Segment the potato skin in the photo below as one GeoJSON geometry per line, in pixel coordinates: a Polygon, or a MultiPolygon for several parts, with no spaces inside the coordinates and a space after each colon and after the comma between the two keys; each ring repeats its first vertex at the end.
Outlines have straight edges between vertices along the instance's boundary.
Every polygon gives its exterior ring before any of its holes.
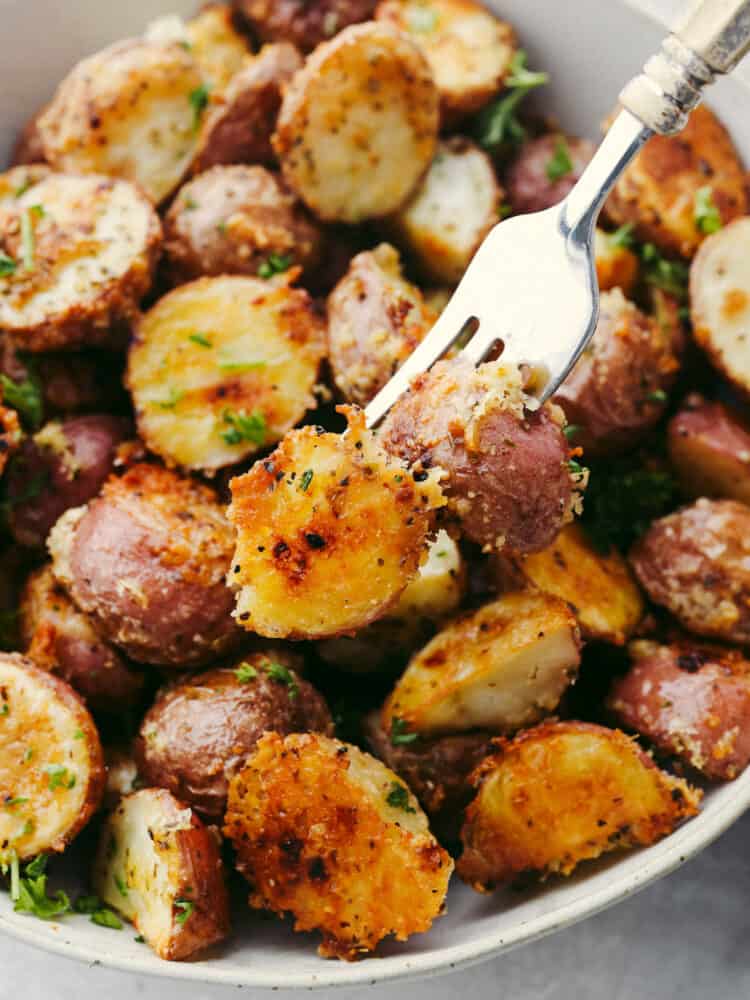
{"type": "Polygon", "coordinates": [[[587,457],[615,454],[633,446],[663,415],[667,402],[666,393],[673,385],[680,368],[680,361],[674,347],[671,331],[646,315],[624,297],[619,288],[602,294],[600,316],[594,336],[573,370],[553,397],[565,412],[568,422],[579,427],[573,442],[583,448],[587,457]]]}
{"type": "Polygon", "coordinates": [[[109,478],[98,497],[86,507],[71,510],[56,524],[49,541],[56,576],[80,610],[91,616],[95,629],[135,661],[168,667],[185,667],[205,663],[230,650],[240,638],[231,616],[232,595],[225,582],[232,551],[232,531],[211,488],[155,465],[135,463],[120,478],[109,478]]]}
{"type": "Polygon", "coordinates": [[[749,212],[744,170],[730,135],[714,113],[703,103],[691,113],[686,128],[676,136],[653,136],[619,179],[606,205],[607,216],[617,226],[633,222],[638,239],[652,242],[665,252],[691,258],[705,237],[695,222],[695,195],[701,188],[710,187],[713,201],[724,225],[749,212]]]}
{"type": "Polygon", "coordinates": [[[438,316],[425,304],[420,290],[402,277],[399,253],[390,245],[385,243],[354,257],[345,276],[338,283],[327,300],[329,361],[335,383],[345,400],[364,407],[379,392],[430,330],[438,316]]]}
{"type": "Polygon", "coordinates": [[[220,820],[225,812],[229,781],[240,769],[265,731],[283,734],[312,730],[333,736],[331,716],[323,699],[313,686],[289,668],[298,665],[296,659],[281,651],[250,653],[233,667],[215,668],[176,682],[162,691],[144,718],[134,745],[134,753],[139,771],[147,784],[165,787],[204,816],[220,820]],[[288,681],[271,679],[267,667],[278,663],[289,670],[288,681]],[[242,667],[255,669],[256,677],[243,683],[236,673],[242,667]]]}
{"type": "Polygon", "coordinates": [[[587,140],[555,133],[543,135],[525,142],[517,157],[509,167],[504,177],[507,198],[514,215],[537,212],[552,207],[564,199],[578,180],[595,151],[594,145],[587,140]],[[564,143],[572,164],[572,170],[557,180],[551,180],[546,172],[560,143],[564,143]]]}
{"type": "Polygon", "coordinates": [[[398,941],[429,928],[441,911],[453,865],[449,856],[433,838],[417,801],[386,766],[354,747],[315,733],[283,737],[273,732],[263,736],[253,756],[231,782],[224,831],[237,850],[237,867],[253,885],[249,905],[295,916],[295,931],[320,930],[324,938],[318,953],[351,961],[372,951],[381,939],[392,934],[398,941]],[[404,789],[407,807],[390,804],[387,797],[394,788],[404,789]]]}
{"type": "Polygon", "coordinates": [[[546,407],[532,413],[524,410],[518,387],[508,381],[511,376],[499,361],[478,367],[459,357],[437,363],[431,371],[415,379],[408,393],[393,407],[382,427],[381,437],[384,447],[416,468],[440,467],[448,474],[442,484],[450,508],[460,519],[464,533],[477,544],[523,552],[539,551],[550,544],[570,515],[574,500],[574,486],[567,463],[569,449],[554,411],[546,407]]]}
{"type": "Polygon", "coordinates": [[[170,275],[175,283],[209,275],[237,274],[256,276],[261,265],[268,261],[270,255],[289,256],[295,265],[306,271],[317,264],[321,250],[322,238],[320,230],[275,175],[259,166],[216,166],[182,187],[164,218],[165,249],[170,275]]]}
{"type": "Polygon", "coordinates": [[[684,627],[695,634],[740,643],[750,643],[750,508],[734,500],[711,500],[702,497],[693,504],[654,522],[630,552],[630,562],[639,580],[652,600],[670,610],[684,627]]]}
{"type": "Polygon", "coordinates": [[[224,90],[214,96],[202,124],[197,150],[191,168],[193,174],[204,172],[217,165],[236,164],[273,164],[276,160],[271,141],[281,104],[283,89],[302,65],[302,59],[297,49],[291,44],[285,42],[266,46],[233,77],[224,90]]]}
{"type": "Polygon", "coordinates": [[[632,666],[628,672],[614,681],[606,703],[619,725],[638,733],[663,753],[674,755],[709,779],[728,780],[736,778],[750,762],[750,663],[737,651],[699,645],[686,641],[663,645],[648,640],[630,644],[632,666]]]}
{"type": "Polygon", "coordinates": [[[668,425],[668,444],[670,463],[678,475],[683,492],[690,497],[715,497],[735,500],[750,505],[750,428],[738,413],[719,402],[706,400],[697,394],[690,394],[668,425]]]}
{"type": "Polygon", "coordinates": [[[315,4],[304,0],[234,0],[234,9],[244,18],[255,35],[265,42],[290,41],[304,52],[310,52],[319,44],[349,25],[368,20],[374,11],[376,0],[316,0],[315,4]]]}
{"type": "Polygon", "coordinates": [[[143,679],[116,650],[99,636],[86,616],[77,610],[61,586],[56,582],[50,566],[46,565],[34,571],[27,580],[22,591],[19,610],[19,627],[26,655],[38,666],[60,676],[81,695],[89,707],[95,710],[120,711],[136,702],[143,685],[143,679]]]}
{"type": "Polygon", "coordinates": [[[496,739],[497,753],[480,764],[472,778],[479,792],[468,808],[461,836],[465,848],[457,865],[457,874],[479,892],[487,892],[530,873],[543,879],[552,874],[569,875],[579,863],[615,849],[652,844],[672,832],[680,821],[697,813],[701,793],[684,782],[657,769],[650,757],[622,732],[583,722],[548,722],[519,734],[512,740],[496,739]]]}

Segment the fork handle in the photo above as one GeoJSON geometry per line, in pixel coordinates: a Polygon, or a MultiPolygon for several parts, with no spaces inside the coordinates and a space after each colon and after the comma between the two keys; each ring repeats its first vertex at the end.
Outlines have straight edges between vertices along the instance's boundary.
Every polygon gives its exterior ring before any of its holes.
{"type": "Polygon", "coordinates": [[[693,8],[681,26],[663,42],[661,50],[645,64],[644,71],[626,86],[620,96],[620,103],[652,131],[664,135],[674,134],[684,127],[689,113],[700,101],[703,88],[712,82],[716,75],[730,72],[750,49],[750,0],[701,0],[693,8]]]}

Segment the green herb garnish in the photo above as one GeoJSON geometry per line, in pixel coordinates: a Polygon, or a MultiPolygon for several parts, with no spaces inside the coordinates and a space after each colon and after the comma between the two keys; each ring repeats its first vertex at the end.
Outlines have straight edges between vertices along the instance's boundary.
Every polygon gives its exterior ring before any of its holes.
{"type": "Polygon", "coordinates": [[[713,199],[713,191],[711,186],[705,186],[696,191],[694,202],[694,218],[695,224],[699,231],[707,235],[713,234],[721,229],[723,225],[720,212],[713,199]]]}
{"type": "Polygon", "coordinates": [[[633,233],[634,227],[634,223],[625,223],[612,233],[608,235],[608,241],[614,247],[624,249],[629,249],[633,247],[634,243],[633,233]]]}
{"type": "Polygon", "coordinates": [[[184,925],[190,917],[194,911],[195,905],[192,900],[184,898],[176,898],[174,905],[178,912],[175,918],[179,925],[184,925]]]}
{"type": "Polygon", "coordinates": [[[113,911],[108,908],[104,907],[93,912],[90,918],[91,922],[98,925],[112,929],[121,930],[123,926],[122,922],[113,911]]]}
{"type": "Polygon", "coordinates": [[[293,259],[291,255],[285,254],[271,253],[266,261],[262,262],[258,269],[258,276],[264,279],[268,279],[277,274],[283,273],[289,269],[293,263],[293,259]]]}
{"type": "Polygon", "coordinates": [[[16,410],[30,430],[37,430],[43,421],[43,399],[41,386],[35,374],[27,366],[27,376],[21,381],[17,382],[0,372],[0,386],[3,402],[16,410]]]}
{"type": "Polygon", "coordinates": [[[189,95],[189,99],[193,112],[193,129],[197,132],[200,127],[203,113],[208,103],[209,99],[210,88],[206,84],[202,84],[193,90],[189,95]]]}
{"type": "Polygon", "coordinates": [[[161,401],[156,401],[156,405],[160,408],[166,410],[170,410],[174,409],[184,396],[184,391],[171,387],[167,398],[161,401]]]}
{"type": "Polygon", "coordinates": [[[390,736],[390,741],[393,746],[408,745],[417,741],[419,737],[417,733],[409,732],[405,720],[395,716],[391,719],[390,736]]]}
{"type": "Polygon", "coordinates": [[[546,165],[545,172],[547,177],[551,182],[555,182],[569,175],[573,170],[573,165],[568,144],[566,140],[563,136],[559,136],[556,142],[554,153],[546,165]]]}
{"type": "Polygon", "coordinates": [[[386,797],[387,804],[394,808],[403,810],[408,813],[416,813],[416,809],[410,805],[409,794],[406,786],[398,782],[392,782],[390,789],[386,797]]]}
{"type": "Polygon", "coordinates": [[[563,434],[568,441],[572,440],[575,436],[581,429],[581,425],[572,424],[568,424],[563,430],[563,434]]]}
{"type": "Polygon", "coordinates": [[[299,688],[296,679],[290,670],[282,664],[277,662],[272,662],[264,665],[265,671],[269,678],[274,681],[285,684],[288,689],[288,695],[291,700],[295,700],[299,692],[299,688]]]}
{"type": "Polygon", "coordinates": [[[235,669],[234,673],[237,679],[241,683],[248,683],[257,678],[257,670],[248,663],[243,662],[240,666],[235,669]]]}
{"type": "Polygon", "coordinates": [[[0,277],[5,277],[14,274],[18,267],[18,262],[4,253],[0,253],[0,277]]]}
{"type": "Polygon", "coordinates": [[[314,471],[311,469],[307,469],[302,475],[299,482],[299,490],[302,492],[307,492],[314,477],[314,471]]]}
{"type": "Polygon", "coordinates": [[[42,854],[25,866],[23,873],[18,877],[15,895],[11,885],[11,896],[14,901],[14,911],[21,913],[29,913],[41,919],[51,919],[73,911],[68,894],[60,890],[50,896],[47,891],[46,855],[42,854]]]}
{"type": "Polygon", "coordinates": [[[264,361],[233,361],[228,359],[219,361],[218,366],[221,371],[227,373],[241,373],[256,370],[261,370],[265,368],[267,363],[264,361]]]}
{"type": "Polygon", "coordinates": [[[121,896],[126,897],[128,896],[128,890],[126,885],[123,879],[118,875],[114,873],[113,879],[115,883],[117,889],[121,896]]]}
{"type": "Polygon", "coordinates": [[[30,800],[26,797],[22,797],[21,796],[10,798],[5,800],[3,804],[9,808],[22,804],[26,803],[30,800]]]}
{"type": "Polygon", "coordinates": [[[32,208],[27,208],[21,215],[21,230],[22,258],[24,270],[31,271],[34,269],[34,262],[36,247],[35,235],[32,218],[32,208]]]}
{"type": "Polygon", "coordinates": [[[213,345],[211,340],[210,340],[204,335],[200,333],[193,333],[187,338],[194,343],[204,348],[211,348],[213,345]]]}
{"type": "Polygon", "coordinates": [[[667,393],[664,390],[658,389],[653,391],[648,394],[647,399],[650,402],[655,402],[662,403],[667,401],[668,397],[667,393]]]}
{"type": "Polygon", "coordinates": [[[689,274],[689,268],[683,262],[670,260],[662,256],[657,247],[651,243],[644,243],[640,249],[640,256],[644,271],[644,277],[646,282],[665,291],[681,300],[686,299],[689,274]]]}
{"type": "Polygon", "coordinates": [[[234,411],[227,408],[223,414],[223,422],[228,425],[228,429],[221,432],[222,439],[229,445],[236,445],[246,441],[259,446],[263,445],[266,441],[267,429],[265,418],[262,412],[256,411],[248,415],[245,411],[234,411]]]}
{"type": "Polygon", "coordinates": [[[474,133],[480,145],[487,150],[494,153],[500,152],[503,147],[520,145],[526,137],[526,131],[517,116],[518,107],[529,92],[550,82],[547,73],[529,71],[526,66],[526,53],[520,49],[512,59],[509,75],[505,78],[505,91],[500,97],[480,112],[475,121],[474,133]]]}
{"type": "Polygon", "coordinates": [[[58,764],[51,764],[45,766],[43,770],[49,775],[48,786],[50,790],[55,790],[61,787],[70,790],[76,785],[76,776],[70,773],[64,765],[58,764]]]}

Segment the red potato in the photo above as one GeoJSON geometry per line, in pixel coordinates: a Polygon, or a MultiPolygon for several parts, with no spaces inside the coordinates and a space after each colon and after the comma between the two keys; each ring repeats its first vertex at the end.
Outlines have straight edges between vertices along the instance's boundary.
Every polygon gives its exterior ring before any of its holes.
{"type": "Polygon", "coordinates": [[[24,441],[8,473],[6,487],[6,497],[10,507],[8,525],[13,538],[20,544],[30,548],[42,548],[53,525],[66,510],[84,503],[95,496],[112,470],[117,446],[129,435],[131,428],[126,419],[101,414],[69,418],[61,422],[54,421],[47,424],[35,435],[24,441]]]}
{"type": "Polygon", "coordinates": [[[750,504],[750,428],[740,415],[720,402],[708,401],[695,394],[688,397],[670,422],[668,429],[668,444],[670,461],[679,478],[683,492],[692,497],[714,497],[731,499],[750,504]]]}
{"type": "Polygon", "coordinates": [[[594,145],[589,141],[556,133],[544,135],[524,143],[517,157],[507,170],[504,181],[508,201],[514,215],[531,213],[544,210],[562,201],[576,183],[595,151],[594,145]]]}
{"type": "Polygon", "coordinates": [[[676,756],[709,779],[726,780],[736,778],[750,762],[750,664],[738,651],[698,646],[687,642],[662,645],[649,641],[633,642],[630,648],[632,664],[627,674],[615,680],[606,703],[620,725],[638,733],[664,753],[676,756]]]}
{"type": "Polygon", "coordinates": [[[234,8],[246,22],[256,36],[265,42],[290,41],[304,52],[308,52],[350,24],[368,20],[373,13],[377,0],[315,0],[314,4],[306,0],[234,0],[234,8]]]}

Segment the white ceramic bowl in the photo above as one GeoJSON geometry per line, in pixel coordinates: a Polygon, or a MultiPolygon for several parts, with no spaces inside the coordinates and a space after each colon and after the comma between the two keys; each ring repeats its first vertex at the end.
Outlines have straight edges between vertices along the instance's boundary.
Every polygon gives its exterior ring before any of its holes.
{"type": "MultiPolygon", "coordinates": [[[[324,988],[435,974],[481,960],[564,927],[622,899],[669,872],[709,844],[750,806],[750,769],[738,781],[708,792],[701,814],[664,841],[648,849],[610,857],[597,865],[586,866],[574,877],[522,895],[511,891],[482,898],[456,881],[449,895],[448,912],[427,935],[418,935],[405,945],[390,944],[381,949],[380,957],[354,964],[326,961],[316,957],[316,935],[293,935],[290,926],[239,909],[234,936],[226,946],[191,963],[160,962],[128,929],[118,932],[92,925],[86,917],[69,917],[57,924],[14,913],[7,894],[0,894],[0,929],[31,944],[72,957],[141,973],[255,987],[324,988]]],[[[568,0],[564,4],[541,0],[495,0],[495,5],[517,29],[532,66],[549,70],[554,81],[542,101],[567,129],[595,137],[620,88],[657,45],[664,30],[622,0],[568,0]]],[[[78,58],[117,38],[135,34],[154,16],[173,11],[189,14],[197,4],[190,0],[134,0],[111,4],[95,0],[0,0],[2,86],[0,93],[0,153],[6,153],[18,126],[48,97],[55,84],[78,58]]],[[[744,114],[749,88],[736,80],[727,80],[715,87],[709,99],[729,125],[746,159],[750,163],[750,117],[744,114]]],[[[76,886],[76,871],[85,872],[88,861],[85,843],[67,862],[71,886],[76,886]]],[[[654,8],[657,0],[642,0],[642,5],[654,8]]]]}

